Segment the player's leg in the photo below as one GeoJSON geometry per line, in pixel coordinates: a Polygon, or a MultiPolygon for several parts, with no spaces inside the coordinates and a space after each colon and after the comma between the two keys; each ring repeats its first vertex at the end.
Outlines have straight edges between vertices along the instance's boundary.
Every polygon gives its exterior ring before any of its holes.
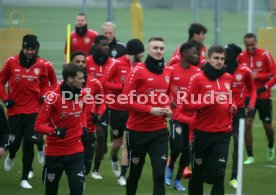
{"type": "Polygon", "coordinates": [[[126,184],[126,175],[128,167],[128,153],[126,143],[126,131],[124,131],[123,137],[123,141],[122,146],[123,146],[122,150],[121,163],[121,172],[118,180],[118,184],[122,186],[125,186],[126,184]]]}
{"type": "Polygon", "coordinates": [[[84,147],[84,157],[85,171],[85,175],[88,175],[91,169],[92,164],[95,150],[96,134],[96,132],[91,133],[89,132],[87,136],[89,137],[84,143],[83,141],[84,147]]]}

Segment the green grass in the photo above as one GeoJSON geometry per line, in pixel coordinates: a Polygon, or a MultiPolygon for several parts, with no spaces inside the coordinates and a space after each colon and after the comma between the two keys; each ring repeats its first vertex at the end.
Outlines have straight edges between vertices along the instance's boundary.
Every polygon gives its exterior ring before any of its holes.
{"type": "MultiPolygon", "coordinates": [[[[25,17],[24,27],[33,29],[41,44],[40,56],[49,60],[54,63],[57,74],[60,75],[61,68],[64,60],[63,54],[63,50],[66,33],[66,27],[67,23],[74,24],[75,15],[80,11],[80,8],[19,7],[4,7],[4,27],[8,27],[8,16],[10,12],[15,9],[20,10],[24,13],[25,17]]],[[[190,10],[170,9],[144,9],[144,33],[145,37],[144,44],[150,36],[163,36],[166,42],[166,48],[165,59],[168,60],[177,46],[188,39],[187,29],[192,20],[192,14],[190,10]]],[[[275,161],[269,164],[265,159],[267,144],[263,129],[258,119],[254,124],[254,151],[257,163],[251,166],[244,167],[243,193],[250,195],[272,195],[276,190],[275,181],[276,169],[265,167],[265,165],[275,165],[275,161]]],[[[42,168],[37,162],[36,155],[34,162],[35,178],[29,181],[33,186],[33,190],[24,190],[19,187],[21,172],[21,151],[19,151],[14,169],[10,172],[5,172],[2,167],[4,159],[0,159],[0,194],[7,195],[31,195],[44,194],[44,189],[41,183],[40,177],[42,168]]],[[[118,186],[116,179],[111,171],[111,164],[109,159],[109,155],[106,155],[101,168],[101,174],[105,178],[101,181],[92,180],[90,176],[86,179],[86,185],[85,194],[101,194],[105,195],[116,194],[125,194],[124,188],[118,186]]],[[[241,14],[223,13],[223,20],[221,30],[221,39],[223,45],[232,42],[242,45],[242,37],[246,31],[246,23],[247,19],[245,14],[241,14]]],[[[130,21],[129,9],[119,9],[115,11],[115,22],[117,26],[117,35],[118,39],[125,42],[131,38],[130,21]]],[[[139,185],[138,194],[151,194],[152,189],[151,168],[149,159],[147,159],[139,185]]],[[[89,26],[100,32],[100,26],[106,19],[106,10],[93,8],[88,8],[88,15],[89,26]]],[[[213,20],[214,16],[213,12],[207,11],[202,11],[200,15],[201,22],[207,26],[209,30],[205,42],[208,47],[214,43],[214,24],[213,20]]],[[[227,194],[235,194],[234,190],[228,187],[228,182],[230,177],[231,159],[230,155],[226,172],[225,189],[227,194]]],[[[67,194],[69,193],[66,177],[63,176],[60,185],[59,194],[67,194]]],[[[254,24],[256,32],[261,27],[266,26],[263,17],[256,15],[254,24]]],[[[166,189],[167,194],[183,194],[169,188],[166,189]]],[[[205,185],[205,193],[210,193],[210,185],[205,185]]],[[[187,186],[188,180],[183,180],[184,185],[187,186]]]]}

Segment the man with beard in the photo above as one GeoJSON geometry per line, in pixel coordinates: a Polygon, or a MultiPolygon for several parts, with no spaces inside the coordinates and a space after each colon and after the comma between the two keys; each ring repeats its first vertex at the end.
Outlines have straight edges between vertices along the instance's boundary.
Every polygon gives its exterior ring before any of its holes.
{"type": "Polygon", "coordinates": [[[233,81],[232,86],[232,90],[233,98],[236,104],[237,108],[237,113],[234,115],[232,124],[233,130],[233,144],[234,148],[233,151],[232,170],[231,179],[229,185],[236,189],[238,184],[237,178],[238,150],[239,122],[240,118],[245,118],[245,113],[250,113],[254,112],[254,110],[256,99],[256,90],[255,86],[251,72],[249,68],[240,64],[236,60],[238,56],[242,51],[240,47],[234,44],[228,44],[226,47],[226,57],[225,61],[226,67],[226,72],[232,75],[233,81]],[[245,95],[244,90],[247,90],[250,96],[250,101],[245,112],[245,104],[244,106],[245,95]]]}
{"type": "Polygon", "coordinates": [[[206,175],[209,182],[213,184],[211,192],[211,195],[224,194],[224,178],[229,149],[230,138],[232,134],[232,115],[236,110],[236,106],[231,101],[232,76],[224,71],[225,49],[221,46],[211,46],[208,51],[207,63],[204,66],[203,71],[194,75],[191,80],[188,90],[187,96],[182,105],[184,111],[196,111],[196,116],[194,122],[194,152],[192,161],[193,165],[192,174],[189,183],[189,195],[198,195],[203,194],[203,183],[206,175]]]}
{"type": "MultiPolygon", "coordinates": [[[[238,60],[239,64],[245,65],[252,70],[251,71],[255,84],[256,88],[259,88],[265,85],[265,84],[276,72],[276,68],[274,60],[270,52],[257,47],[257,39],[254,33],[247,33],[244,37],[245,50],[239,55],[238,60]]],[[[252,127],[256,111],[258,110],[259,114],[259,117],[262,122],[266,135],[268,143],[267,154],[267,161],[273,161],[274,157],[274,130],[272,126],[272,109],[271,90],[267,90],[257,96],[255,109],[254,112],[247,114],[246,119],[245,138],[245,142],[248,158],[243,163],[247,165],[255,163],[255,160],[253,152],[253,138],[252,127]]]]}
{"type": "MultiPolygon", "coordinates": [[[[75,51],[81,51],[88,55],[91,47],[94,42],[95,37],[99,34],[97,32],[93,30],[88,28],[86,15],[84,13],[80,13],[76,16],[75,27],[75,31],[71,33],[70,38],[70,55],[75,51]]],[[[66,42],[64,51],[65,57],[66,60],[67,48],[67,42],[66,42]]]]}
{"type": "Polygon", "coordinates": [[[102,34],[106,36],[108,38],[109,44],[109,53],[110,57],[114,58],[118,58],[121,57],[126,54],[126,48],[125,44],[121,42],[116,39],[116,27],[114,23],[110,22],[107,22],[103,24],[101,28],[102,30],[102,34]]]}
{"type": "Polygon", "coordinates": [[[88,175],[91,169],[93,159],[95,150],[96,142],[96,127],[102,115],[106,109],[106,106],[104,101],[104,93],[103,88],[101,84],[97,79],[90,76],[86,74],[86,56],[82,51],[77,51],[71,54],[71,62],[83,68],[85,82],[83,83],[83,87],[81,93],[84,97],[84,103],[85,105],[84,110],[86,115],[87,125],[87,129],[84,129],[83,141],[84,147],[84,153],[85,171],[85,175],[88,175]],[[90,97],[94,98],[94,101],[89,100],[90,97]],[[102,102],[98,102],[98,98],[100,98],[102,102]]]}
{"type": "MultiPolygon", "coordinates": [[[[107,67],[111,66],[115,63],[117,63],[117,61],[109,57],[109,49],[108,38],[103,35],[98,35],[95,39],[93,49],[94,47],[94,52],[89,56],[86,59],[86,73],[94,78],[98,79],[101,83],[103,79],[103,75],[106,73],[107,67]]],[[[97,126],[97,144],[95,158],[94,167],[91,176],[95,179],[102,179],[102,177],[99,172],[99,168],[105,152],[106,147],[107,135],[107,128],[109,120],[109,113],[108,108],[107,108],[100,120],[97,126]]],[[[109,90],[105,89],[104,90],[105,94],[109,94],[109,90]]]]}
{"type": "Polygon", "coordinates": [[[129,111],[129,117],[127,123],[127,143],[129,154],[129,158],[130,171],[127,179],[126,190],[126,195],[135,195],[137,190],[138,184],[145,161],[146,154],[148,153],[151,161],[153,177],[153,195],[164,195],[165,193],[164,179],[165,173],[165,168],[167,160],[168,148],[168,138],[169,134],[166,122],[166,116],[170,117],[172,113],[171,109],[168,108],[169,104],[169,84],[171,76],[171,71],[164,67],[164,40],[160,37],[152,37],[149,41],[147,51],[148,55],[144,63],[137,64],[129,74],[125,82],[124,88],[122,93],[129,98],[126,104],[122,104],[124,108],[129,111]]]}
{"type": "Polygon", "coordinates": [[[126,124],[128,117],[128,113],[123,107],[122,109],[121,103],[117,98],[122,92],[125,81],[128,74],[134,67],[135,63],[140,62],[143,57],[144,47],[143,43],[138,39],[133,39],[129,41],[128,40],[126,49],[127,51],[125,55],[117,59],[119,63],[114,63],[113,65],[109,66],[103,79],[103,85],[105,89],[110,91],[110,93],[114,94],[117,101],[113,104],[109,104],[110,116],[110,123],[113,140],[112,148],[111,153],[112,169],[115,176],[118,177],[118,184],[125,187],[126,183],[125,177],[127,170],[128,166],[127,151],[126,147],[124,147],[121,160],[121,170],[120,172],[118,157],[118,153],[121,146],[126,144],[126,136],[125,132],[126,128],[126,124]]]}
{"type": "Polygon", "coordinates": [[[189,125],[192,124],[195,117],[195,112],[181,112],[181,102],[180,98],[185,98],[185,94],[189,85],[192,76],[200,71],[200,69],[194,66],[199,60],[199,56],[196,48],[196,44],[192,42],[188,42],[181,45],[180,50],[181,57],[180,62],[169,67],[172,69],[172,76],[170,84],[170,91],[172,98],[171,108],[173,112],[172,118],[170,121],[171,136],[170,137],[170,145],[171,149],[170,158],[166,171],[165,179],[166,185],[171,186],[174,167],[174,165],[179,155],[181,155],[179,162],[179,166],[176,177],[175,176],[174,187],[175,189],[181,191],[185,190],[185,187],[181,184],[180,180],[182,176],[185,167],[188,166],[190,161],[189,156],[189,125]]]}
{"type": "Polygon", "coordinates": [[[63,81],[60,86],[46,96],[46,98],[40,110],[35,123],[35,131],[46,134],[45,159],[45,176],[42,178],[45,185],[45,195],[54,195],[58,194],[58,190],[59,182],[64,170],[67,176],[70,190],[70,194],[81,195],[83,191],[83,187],[85,179],[84,154],[83,153],[84,150],[82,142],[83,128],[86,127],[86,119],[83,113],[83,108],[84,104],[83,99],[80,95],[84,80],[83,68],[74,64],[68,64],[64,66],[62,73],[63,81]]]}
{"type": "Polygon", "coordinates": [[[42,97],[49,87],[47,71],[45,64],[37,55],[36,50],[38,46],[38,42],[35,35],[24,35],[23,40],[22,49],[18,55],[11,57],[7,60],[0,73],[0,96],[8,111],[7,112],[9,122],[9,126],[11,131],[10,140],[9,154],[6,159],[4,164],[4,168],[6,171],[10,171],[14,164],[14,159],[23,139],[24,143],[22,160],[23,164],[23,168],[21,180],[21,188],[33,188],[28,182],[28,174],[32,164],[34,155],[34,142],[37,142],[37,137],[34,133],[34,125],[37,114],[40,108],[41,100],[42,97]],[[5,91],[5,86],[8,82],[8,95],[5,91]]]}

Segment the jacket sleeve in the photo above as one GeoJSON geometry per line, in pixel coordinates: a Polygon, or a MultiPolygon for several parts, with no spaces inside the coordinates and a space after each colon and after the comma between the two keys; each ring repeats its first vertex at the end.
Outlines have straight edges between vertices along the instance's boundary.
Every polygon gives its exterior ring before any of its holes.
{"type": "Polygon", "coordinates": [[[45,95],[46,92],[50,91],[48,76],[47,72],[47,68],[45,64],[44,64],[42,68],[42,72],[40,76],[40,95],[41,97],[45,95]]]}
{"type": "Polygon", "coordinates": [[[43,103],[37,117],[34,128],[35,132],[38,132],[43,134],[47,134],[51,135],[54,131],[54,128],[47,125],[50,120],[50,118],[53,113],[53,108],[55,104],[56,103],[52,104],[51,100],[47,99],[49,98],[47,97],[46,101],[43,103]]]}
{"type": "Polygon", "coordinates": [[[275,74],[270,81],[265,84],[265,87],[268,89],[272,88],[276,83],[276,74],[275,74]]]}
{"type": "Polygon", "coordinates": [[[276,68],[274,60],[270,52],[267,51],[262,54],[263,56],[263,61],[265,66],[268,71],[267,73],[257,73],[257,75],[255,79],[258,80],[262,80],[267,81],[271,75],[272,77],[276,72],[276,68]]]}
{"type": "Polygon", "coordinates": [[[138,104],[137,99],[137,95],[138,81],[142,76],[139,70],[139,67],[136,66],[128,75],[126,80],[122,94],[123,94],[128,97],[128,100],[125,102],[121,104],[124,109],[133,111],[137,112],[141,112],[150,113],[151,109],[151,106],[148,105],[138,104]]]}
{"type": "Polygon", "coordinates": [[[48,79],[50,83],[50,87],[49,90],[54,90],[57,86],[57,79],[53,64],[52,63],[48,61],[47,64],[48,62],[47,67],[47,73],[48,79]]]}
{"type": "Polygon", "coordinates": [[[245,82],[246,88],[247,88],[250,95],[250,101],[248,107],[253,108],[255,107],[256,99],[257,95],[256,93],[256,89],[253,78],[251,72],[248,68],[244,68],[245,74],[245,82]]]}
{"type": "Polygon", "coordinates": [[[8,98],[8,96],[5,90],[6,83],[8,82],[11,76],[11,71],[10,67],[11,65],[10,63],[11,59],[8,59],[2,68],[2,70],[0,72],[0,99],[1,97],[2,101],[6,101],[8,98]]]}
{"type": "Polygon", "coordinates": [[[201,91],[200,76],[197,74],[192,77],[187,91],[187,95],[186,98],[184,97],[182,105],[181,104],[182,110],[184,110],[195,111],[203,108],[209,106],[209,104],[206,104],[203,100],[202,102],[202,96],[205,94],[201,94],[201,91]],[[200,97],[201,99],[199,99],[200,97]]]}
{"type": "Polygon", "coordinates": [[[95,98],[98,94],[101,97],[103,102],[99,102],[99,104],[96,100],[95,105],[95,111],[93,111],[91,112],[96,113],[102,116],[106,109],[106,102],[104,94],[104,92],[103,88],[101,84],[98,80],[95,80],[94,86],[95,90],[94,96],[95,98]]]}
{"type": "Polygon", "coordinates": [[[116,83],[112,82],[112,79],[116,76],[118,65],[119,67],[119,63],[117,62],[112,63],[110,66],[109,65],[106,72],[103,77],[102,82],[104,89],[111,90],[113,92],[120,92],[122,91],[123,83],[116,83]]]}

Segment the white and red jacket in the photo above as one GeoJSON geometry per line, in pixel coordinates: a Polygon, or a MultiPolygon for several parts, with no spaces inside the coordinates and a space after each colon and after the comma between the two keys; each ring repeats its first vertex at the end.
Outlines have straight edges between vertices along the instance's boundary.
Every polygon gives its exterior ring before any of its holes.
{"type": "MultiPolygon", "coordinates": [[[[70,33],[70,56],[73,52],[77,51],[81,51],[86,54],[87,57],[88,55],[91,47],[94,42],[95,37],[98,35],[98,32],[95,31],[91,29],[88,29],[86,34],[82,36],[79,36],[75,31],[70,33]]],[[[65,43],[64,53],[66,56],[67,52],[67,39],[65,43]]]]}
{"type": "Polygon", "coordinates": [[[14,56],[9,58],[6,62],[2,68],[0,72],[0,97],[4,102],[8,99],[14,100],[15,104],[13,107],[9,108],[7,112],[8,116],[12,116],[18,114],[30,114],[38,112],[40,107],[40,98],[48,91],[49,87],[48,80],[47,69],[44,62],[41,58],[37,58],[33,65],[29,68],[25,68],[20,64],[19,55],[14,56]],[[8,83],[8,91],[6,94],[5,87],[8,83]]]}
{"type": "Polygon", "coordinates": [[[45,134],[48,136],[46,137],[45,154],[48,156],[61,156],[79,153],[84,151],[83,145],[81,140],[83,132],[82,128],[87,126],[86,121],[85,114],[83,114],[83,109],[84,103],[81,95],[78,100],[64,100],[62,97],[62,93],[60,87],[55,89],[55,90],[48,94],[40,110],[37,118],[35,123],[34,130],[39,133],[45,134]],[[53,135],[55,128],[65,128],[67,129],[65,138],[61,139],[53,135]]]}
{"type": "Polygon", "coordinates": [[[244,106],[245,95],[244,91],[247,90],[248,94],[249,94],[250,100],[248,107],[253,108],[255,107],[256,98],[257,94],[256,93],[256,89],[253,78],[251,74],[251,70],[247,67],[240,64],[232,75],[233,82],[232,83],[232,91],[233,97],[235,101],[237,108],[243,108],[244,106]]]}
{"type": "Polygon", "coordinates": [[[54,65],[49,61],[41,58],[44,62],[46,67],[48,78],[49,83],[49,87],[48,90],[52,90],[51,91],[55,89],[57,86],[57,79],[56,74],[54,69],[54,65]]]}
{"type": "MultiPolygon", "coordinates": [[[[258,88],[264,86],[268,81],[276,72],[276,68],[274,60],[270,52],[259,48],[257,48],[252,56],[246,51],[244,51],[238,56],[237,60],[239,64],[245,65],[252,70],[252,75],[256,75],[255,79],[253,76],[256,88],[258,88]]],[[[271,90],[267,90],[259,95],[257,98],[266,99],[270,99],[271,97],[271,90]]]]}
{"type": "MultiPolygon", "coordinates": [[[[114,99],[117,100],[118,96],[122,93],[124,83],[125,83],[127,76],[131,70],[132,66],[130,60],[126,58],[125,54],[123,57],[117,58],[118,63],[112,63],[107,69],[102,81],[103,86],[105,90],[111,94],[114,94],[114,99]]],[[[114,103],[108,105],[109,108],[122,111],[124,110],[118,101],[114,101],[114,103]]]]}
{"type": "Polygon", "coordinates": [[[84,108],[86,114],[87,124],[88,131],[91,133],[96,131],[96,123],[95,125],[92,121],[92,113],[97,114],[99,114],[101,117],[104,112],[105,112],[106,108],[104,93],[103,88],[101,84],[96,78],[93,78],[90,76],[89,75],[86,81],[86,85],[83,88],[81,92],[82,97],[83,95],[85,107],[84,108]],[[91,97],[88,96],[92,96],[93,99],[87,99],[91,97]]]}
{"type": "MultiPolygon", "coordinates": [[[[179,63],[181,58],[180,49],[180,47],[178,47],[175,51],[173,55],[166,65],[166,66],[170,66],[174,64],[179,63]]],[[[199,63],[197,65],[198,68],[200,68],[207,62],[206,57],[206,47],[204,44],[201,52],[201,55],[199,57],[199,63]]]]}
{"type": "Polygon", "coordinates": [[[231,97],[232,83],[232,77],[230,74],[226,73],[221,76],[217,79],[213,81],[209,80],[202,71],[192,77],[191,82],[189,86],[188,91],[186,102],[183,102],[182,107],[184,111],[188,110],[192,111],[196,111],[196,116],[194,122],[194,128],[201,131],[208,132],[232,132],[232,113],[230,113],[230,108],[234,107],[235,109],[234,100],[230,101],[231,97]],[[213,93],[214,100],[213,103],[210,97],[213,93]],[[216,101],[216,98],[220,100],[221,104],[216,101]]]}
{"type": "Polygon", "coordinates": [[[187,96],[187,90],[192,76],[199,72],[201,70],[200,69],[192,65],[187,69],[181,67],[180,63],[178,63],[171,66],[170,65],[170,69],[172,69],[172,72],[170,84],[170,92],[172,100],[177,106],[176,108],[172,108],[173,113],[172,118],[172,120],[175,120],[180,122],[189,124],[193,123],[193,121],[195,117],[195,112],[193,111],[182,111],[181,105],[183,101],[183,98],[185,98],[185,93],[187,96]]]}
{"type": "Polygon", "coordinates": [[[135,66],[128,76],[125,83],[124,88],[122,93],[127,96],[129,101],[124,101],[127,103],[122,105],[125,109],[129,110],[129,117],[127,123],[127,127],[132,130],[148,132],[149,131],[156,131],[167,127],[165,116],[156,116],[150,113],[152,107],[160,107],[165,108],[169,106],[169,84],[171,76],[171,71],[165,67],[162,74],[155,74],[147,70],[144,63],[140,63],[135,66]],[[168,97],[167,102],[165,98],[161,98],[161,101],[158,101],[158,97],[164,96],[168,97]],[[150,94],[155,94],[151,96],[150,94]],[[148,99],[148,101],[145,100],[148,99]]]}

